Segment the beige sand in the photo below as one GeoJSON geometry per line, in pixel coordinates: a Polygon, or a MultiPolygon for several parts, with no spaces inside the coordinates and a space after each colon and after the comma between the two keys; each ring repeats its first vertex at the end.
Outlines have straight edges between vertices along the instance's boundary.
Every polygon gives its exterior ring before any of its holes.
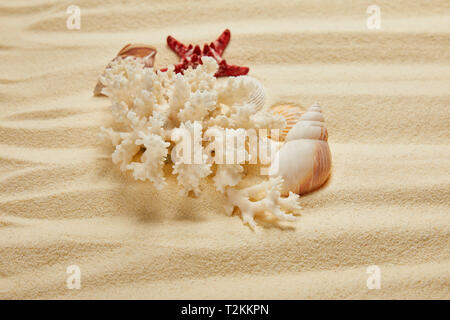
{"type": "Polygon", "coordinates": [[[0,298],[266,298],[285,299],[308,298],[450,298],[450,209],[450,49],[450,3],[446,1],[375,1],[381,7],[382,29],[376,32],[366,29],[366,8],[373,1],[300,1],[289,3],[273,1],[203,1],[187,6],[181,0],[159,1],[153,6],[134,0],[124,4],[110,0],[80,0],[72,2],[81,7],[81,31],[66,30],[66,9],[72,1],[40,0],[2,1],[0,5],[0,110],[0,298]],[[304,209],[297,222],[277,227],[260,227],[254,232],[242,225],[239,217],[226,217],[222,209],[223,199],[207,186],[200,199],[180,199],[173,179],[166,191],[158,192],[148,183],[135,183],[111,164],[110,150],[97,142],[98,127],[111,120],[107,98],[92,98],[92,90],[104,66],[126,42],[150,43],[158,48],[157,66],[178,61],[164,43],[168,33],[182,40],[202,43],[213,39],[228,26],[232,32],[232,41],[225,54],[229,62],[251,66],[251,73],[266,85],[271,102],[294,101],[307,106],[319,100],[326,116],[334,162],[333,176],[324,189],[300,199],[304,209]],[[66,267],[77,264],[82,271],[81,290],[66,289],[66,267]],[[381,290],[367,290],[367,266],[378,265],[381,270],[381,290]]]}

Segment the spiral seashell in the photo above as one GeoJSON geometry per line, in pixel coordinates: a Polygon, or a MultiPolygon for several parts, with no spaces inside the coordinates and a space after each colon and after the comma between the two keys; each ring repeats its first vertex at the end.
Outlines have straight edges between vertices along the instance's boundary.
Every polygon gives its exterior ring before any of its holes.
{"type": "MultiPolygon", "coordinates": [[[[157,52],[155,48],[151,46],[143,44],[128,44],[122,48],[117,55],[113,60],[119,57],[125,58],[130,56],[144,59],[144,67],[149,68],[153,67],[155,56],[157,52]]],[[[103,95],[101,92],[104,86],[99,80],[94,89],[94,95],[96,96],[103,95]]],[[[110,64],[108,64],[105,69],[109,68],[110,64]]]]}
{"type": "Polygon", "coordinates": [[[286,136],[293,126],[297,123],[300,118],[304,113],[304,110],[298,106],[291,104],[279,104],[281,105],[276,105],[270,108],[270,112],[274,114],[279,114],[285,119],[286,125],[281,131],[279,137],[279,141],[284,141],[286,136]]]}
{"type": "Polygon", "coordinates": [[[307,110],[292,129],[288,133],[285,140],[286,142],[277,153],[272,162],[269,173],[272,175],[281,176],[284,180],[282,191],[282,195],[288,195],[290,191],[299,194],[304,194],[315,190],[325,183],[329,176],[331,171],[331,152],[327,141],[328,136],[320,106],[316,104],[307,110]]]}
{"type": "Polygon", "coordinates": [[[265,95],[265,90],[262,84],[256,79],[252,77],[248,76],[247,77],[253,84],[254,82],[254,89],[249,98],[247,102],[256,105],[258,111],[262,109],[265,103],[266,93],[265,95]]]}
{"type": "Polygon", "coordinates": [[[313,105],[301,116],[299,120],[292,128],[288,133],[285,140],[286,142],[288,141],[302,139],[310,139],[321,140],[328,141],[328,135],[327,130],[325,126],[324,118],[321,112],[320,106],[316,105],[313,105]]]}

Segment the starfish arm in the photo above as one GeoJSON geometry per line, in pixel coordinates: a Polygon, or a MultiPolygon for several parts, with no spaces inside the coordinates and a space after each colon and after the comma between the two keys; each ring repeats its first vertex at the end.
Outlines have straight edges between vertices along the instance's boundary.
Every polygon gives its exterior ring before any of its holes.
{"type": "MultiPolygon", "coordinates": [[[[174,72],[177,73],[182,73],[183,75],[183,71],[188,68],[188,64],[186,60],[184,60],[178,64],[174,64],[174,72]]],[[[169,71],[168,70],[167,66],[166,68],[161,68],[160,71],[163,72],[169,71]]]]}
{"type": "Polygon", "coordinates": [[[199,45],[195,45],[194,50],[193,48],[192,54],[194,54],[200,56],[202,55],[202,51],[199,45]]]}
{"type": "Polygon", "coordinates": [[[231,37],[231,33],[229,29],[227,29],[223,31],[223,33],[213,42],[212,42],[210,46],[221,56],[228,45],[231,37]]]}
{"type": "Polygon", "coordinates": [[[222,60],[219,64],[219,68],[215,75],[216,77],[231,76],[236,76],[245,75],[249,72],[249,68],[248,67],[244,67],[233,65],[228,65],[225,60],[222,60]]]}
{"type": "Polygon", "coordinates": [[[177,40],[171,36],[168,36],[167,39],[167,43],[170,48],[180,57],[183,58],[187,50],[187,47],[182,43],[177,40]]]}
{"type": "Polygon", "coordinates": [[[206,44],[205,43],[202,53],[202,55],[207,56],[214,58],[219,64],[222,59],[222,58],[214,49],[213,44],[210,45],[206,44]]]}
{"type": "Polygon", "coordinates": [[[187,70],[185,63],[179,63],[181,64],[174,65],[174,71],[175,73],[179,73],[183,74],[183,72],[186,68],[187,70]]]}

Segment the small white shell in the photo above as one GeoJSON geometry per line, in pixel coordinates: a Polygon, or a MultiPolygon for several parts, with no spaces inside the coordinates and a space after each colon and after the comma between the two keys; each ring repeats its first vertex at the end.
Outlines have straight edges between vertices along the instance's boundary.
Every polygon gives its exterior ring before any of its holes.
{"type": "Polygon", "coordinates": [[[261,110],[264,106],[266,97],[265,90],[262,84],[256,79],[252,77],[248,76],[246,76],[253,84],[254,82],[254,89],[252,93],[250,95],[247,102],[253,104],[255,104],[257,108],[257,111],[261,110]]]}
{"type": "Polygon", "coordinates": [[[286,142],[281,148],[275,156],[272,162],[269,174],[283,177],[284,181],[282,192],[283,195],[287,195],[291,191],[300,194],[304,194],[315,190],[325,183],[329,176],[331,171],[331,152],[327,140],[328,136],[323,116],[318,105],[313,105],[300,119],[297,123],[291,130],[286,137],[286,142]]]}
{"type": "Polygon", "coordinates": [[[280,141],[284,141],[288,133],[291,129],[298,121],[303,114],[304,114],[304,110],[300,107],[292,104],[281,104],[270,107],[270,111],[272,114],[282,115],[285,120],[286,125],[281,131],[279,137],[280,141]]]}

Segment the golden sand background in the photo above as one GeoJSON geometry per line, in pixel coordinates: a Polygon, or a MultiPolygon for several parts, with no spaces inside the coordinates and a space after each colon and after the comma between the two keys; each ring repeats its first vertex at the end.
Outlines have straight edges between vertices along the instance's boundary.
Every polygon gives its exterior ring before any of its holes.
{"type": "Polygon", "coordinates": [[[2,1],[0,7],[0,298],[312,298],[449,298],[450,173],[450,1],[374,1],[381,9],[381,31],[366,29],[367,7],[373,1],[245,1],[170,1],[52,1],[48,0],[2,1]],[[283,228],[260,227],[254,232],[242,225],[239,217],[226,217],[222,209],[223,199],[207,186],[199,200],[178,198],[174,181],[164,192],[156,192],[149,183],[139,183],[122,174],[111,164],[110,151],[97,141],[98,128],[110,120],[109,100],[92,97],[92,90],[104,66],[126,42],[148,43],[158,47],[157,67],[178,61],[164,43],[169,33],[184,42],[203,43],[215,39],[226,27],[232,30],[232,41],[224,55],[230,63],[250,66],[250,73],[266,85],[270,103],[289,100],[307,106],[318,100],[324,109],[334,162],[333,176],[324,189],[300,199],[304,210],[295,223],[283,228]],[[81,290],[66,289],[66,267],[77,264],[83,273],[81,290]],[[382,268],[381,290],[366,289],[366,267],[374,264],[382,268]],[[81,31],[66,30],[67,8],[71,3],[81,7],[81,31]]]}

